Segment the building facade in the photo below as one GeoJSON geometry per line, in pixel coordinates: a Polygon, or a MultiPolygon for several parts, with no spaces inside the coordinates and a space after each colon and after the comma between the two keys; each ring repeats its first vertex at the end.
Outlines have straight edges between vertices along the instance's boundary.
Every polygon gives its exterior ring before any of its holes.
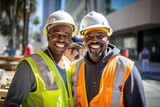
{"type": "Polygon", "coordinates": [[[104,0],[66,0],[66,5],[65,10],[72,15],[78,27],[83,16],[90,12],[91,11],[95,11],[105,14],[106,12],[106,2],[108,1],[104,0]]]}
{"type": "Polygon", "coordinates": [[[129,49],[130,53],[130,58],[137,60],[138,60],[139,53],[140,53],[143,48],[143,47],[147,47],[150,51],[151,55],[150,60],[153,62],[160,62],[160,13],[159,15],[160,6],[159,8],[160,0],[137,0],[137,1],[129,5],[106,16],[110,24],[114,31],[114,32],[111,38],[110,42],[114,43],[119,49],[125,48],[129,49]]]}

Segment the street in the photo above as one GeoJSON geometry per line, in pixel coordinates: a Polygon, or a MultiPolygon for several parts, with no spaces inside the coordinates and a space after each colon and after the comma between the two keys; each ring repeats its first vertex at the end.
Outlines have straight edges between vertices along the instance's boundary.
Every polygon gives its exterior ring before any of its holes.
{"type": "Polygon", "coordinates": [[[137,63],[136,64],[137,67],[141,73],[141,76],[143,81],[145,93],[146,99],[147,107],[160,107],[160,64],[156,63],[150,63],[149,66],[149,71],[148,71],[144,73],[141,72],[141,64],[139,62],[137,63]]]}
{"type": "Polygon", "coordinates": [[[147,107],[160,107],[160,81],[158,79],[154,78],[151,77],[155,77],[154,76],[158,78],[159,77],[160,79],[160,74],[142,74],[142,77],[145,91],[146,99],[147,107]]]}

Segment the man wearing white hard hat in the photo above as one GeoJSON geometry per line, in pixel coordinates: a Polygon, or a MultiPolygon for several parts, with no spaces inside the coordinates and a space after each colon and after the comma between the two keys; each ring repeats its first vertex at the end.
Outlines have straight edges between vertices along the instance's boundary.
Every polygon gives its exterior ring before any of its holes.
{"type": "Polygon", "coordinates": [[[68,62],[66,61],[66,57],[63,55],[65,50],[67,49],[71,42],[72,38],[76,33],[77,31],[77,27],[74,22],[73,18],[66,12],[62,10],[58,10],[60,11],[53,12],[48,18],[46,22],[46,24],[44,28],[44,34],[47,38],[48,42],[48,46],[46,50],[44,51],[40,51],[36,53],[22,59],[17,68],[15,75],[13,79],[9,90],[5,101],[4,107],[19,107],[20,105],[23,107],[73,107],[72,89],[71,88],[69,75],[66,69],[68,68],[68,62]]]}
{"type": "Polygon", "coordinates": [[[120,54],[120,50],[114,45],[108,42],[111,36],[113,31],[104,15],[101,14],[93,11],[91,11],[91,12],[84,16],[80,24],[79,36],[83,37],[84,39],[84,45],[87,51],[84,57],[71,65],[70,71],[72,74],[72,80],[73,84],[74,96],[76,104],[76,107],[144,107],[146,106],[144,90],[141,78],[139,72],[135,66],[133,61],[121,55],[120,54]]]}

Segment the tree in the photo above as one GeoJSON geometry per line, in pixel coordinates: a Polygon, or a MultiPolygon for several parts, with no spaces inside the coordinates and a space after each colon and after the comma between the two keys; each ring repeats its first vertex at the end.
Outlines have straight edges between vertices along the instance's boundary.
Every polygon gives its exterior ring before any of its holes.
{"type": "MultiPolygon", "coordinates": [[[[34,34],[34,39],[37,41],[41,41],[40,32],[38,31],[37,30],[34,34]]],[[[40,22],[38,17],[35,17],[34,21],[33,22],[33,23],[36,27],[40,22]]]]}
{"type": "Polygon", "coordinates": [[[7,21],[5,22],[4,20],[1,29],[2,29],[2,33],[7,34],[11,35],[10,36],[9,42],[8,46],[12,48],[13,48],[13,44],[12,46],[13,42],[13,36],[15,33],[15,29],[14,31],[15,27],[15,20],[16,14],[17,4],[18,0],[13,1],[15,0],[6,0],[8,1],[4,0],[1,0],[0,3],[1,11],[5,14],[6,18],[3,19],[7,21]]]}
{"type": "MultiPolygon", "coordinates": [[[[16,35],[17,33],[17,29],[18,29],[20,25],[19,26],[21,19],[22,21],[24,16],[23,13],[25,12],[23,12],[25,4],[24,6],[24,0],[0,0],[0,14],[1,18],[0,20],[2,24],[0,24],[0,29],[1,33],[5,36],[8,36],[9,38],[8,47],[11,48],[15,48],[16,42],[18,38],[16,35]]],[[[34,0],[30,0],[30,13],[34,13],[36,10],[35,3],[37,2],[34,0]]]]}
{"type": "Polygon", "coordinates": [[[38,25],[40,22],[38,17],[35,17],[33,24],[36,25],[38,25]]]}

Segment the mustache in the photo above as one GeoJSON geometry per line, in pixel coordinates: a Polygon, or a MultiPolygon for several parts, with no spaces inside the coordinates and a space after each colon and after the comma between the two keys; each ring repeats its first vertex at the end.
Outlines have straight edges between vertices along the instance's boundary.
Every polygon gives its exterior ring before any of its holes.
{"type": "Polygon", "coordinates": [[[101,46],[101,43],[99,42],[92,42],[88,44],[91,45],[95,45],[100,44],[101,46]]]}

